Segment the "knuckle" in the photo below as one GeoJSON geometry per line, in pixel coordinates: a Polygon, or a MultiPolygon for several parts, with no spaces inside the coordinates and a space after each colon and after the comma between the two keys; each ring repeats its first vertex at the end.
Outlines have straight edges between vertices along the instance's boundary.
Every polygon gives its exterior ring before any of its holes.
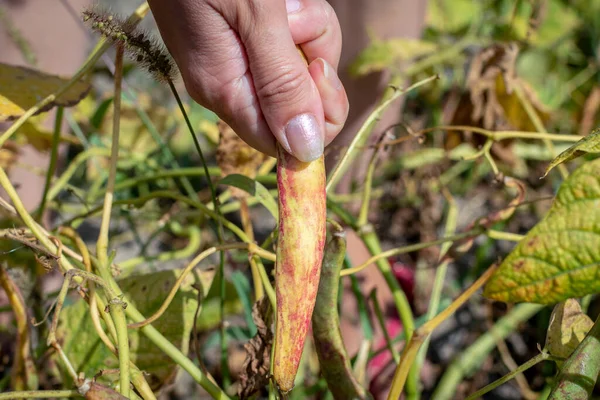
{"type": "Polygon", "coordinates": [[[256,88],[256,93],[260,99],[276,104],[285,103],[293,103],[302,101],[309,91],[304,90],[310,83],[310,76],[307,71],[304,71],[290,67],[279,67],[264,84],[256,88]]]}

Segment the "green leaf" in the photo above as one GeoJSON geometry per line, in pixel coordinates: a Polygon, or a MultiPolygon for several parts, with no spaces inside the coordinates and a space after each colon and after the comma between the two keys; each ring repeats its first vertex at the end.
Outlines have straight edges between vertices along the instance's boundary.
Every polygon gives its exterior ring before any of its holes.
{"type": "Polygon", "coordinates": [[[260,183],[246,176],[239,174],[230,174],[222,179],[217,183],[236,187],[248,193],[256,198],[271,214],[277,221],[278,217],[278,208],[277,203],[269,191],[260,183]]]}
{"type": "Polygon", "coordinates": [[[548,48],[561,39],[573,34],[573,32],[581,22],[575,10],[570,6],[565,5],[561,0],[550,0],[547,4],[547,8],[543,21],[539,27],[534,33],[531,40],[535,46],[548,48]]]}
{"type": "Polygon", "coordinates": [[[552,304],[571,298],[577,298],[600,291],[600,159],[586,163],[576,170],[561,186],[549,212],[517,245],[502,263],[485,287],[484,295],[493,299],[506,302],[532,302],[544,304],[552,304]]]}
{"type": "Polygon", "coordinates": [[[255,336],[257,329],[252,317],[251,289],[250,284],[247,278],[242,272],[238,271],[234,271],[231,276],[231,281],[235,288],[239,299],[242,305],[244,310],[244,314],[248,327],[249,332],[251,337],[255,336]]]}
{"type": "MultiPolygon", "coordinates": [[[[552,356],[564,359],[568,358],[582,341],[593,325],[593,321],[583,312],[578,301],[574,299],[569,299],[556,305],[552,313],[546,339],[546,348],[552,356]]],[[[562,361],[556,361],[559,367],[562,365],[562,361]]]]}
{"type": "Polygon", "coordinates": [[[350,67],[349,72],[354,76],[359,76],[382,70],[394,66],[398,66],[401,61],[417,58],[432,53],[439,48],[436,44],[417,39],[405,38],[395,38],[387,40],[379,40],[375,39],[366,49],[362,51],[350,67]]]}
{"type": "Polygon", "coordinates": [[[544,178],[555,166],[574,159],[588,153],[600,153],[600,129],[596,129],[587,136],[577,142],[572,146],[558,155],[550,164],[544,174],[544,178]]]}
{"type": "Polygon", "coordinates": [[[428,5],[426,22],[427,26],[442,32],[454,32],[467,27],[472,21],[476,20],[481,14],[483,2],[470,0],[429,0],[428,5]]]}
{"type": "MultiPolygon", "coordinates": [[[[118,368],[118,360],[100,340],[93,326],[88,305],[81,299],[63,309],[57,334],[63,344],[63,349],[76,371],[85,373],[87,377],[93,376],[101,370],[118,368]]],[[[165,313],[157,320],[153,324],[165,338],[187,355],[195,310],[197,306],[197,291],[191,287],[195,282],[200,281],[206,294],[209,289],[215,271],[201,271],[196,274],[189,274],[184,281],[165,313]]],[[[161,272],[127,278],[119,281],[119,285],[126,295],[126,300],[136,306],[142,314],[148,317],[159,309],[180,273],[179,271],[165,271],[161,272]]],[[[137,329],[128,331],[132,361],[143,371],[148,374],[147,379],[151,387],[156,390],[173,377],[177,370],[176,364],[137,329]]],[[[69,384],[68,374],[64,374],[66,381],[65,386],[69,384]]]]}

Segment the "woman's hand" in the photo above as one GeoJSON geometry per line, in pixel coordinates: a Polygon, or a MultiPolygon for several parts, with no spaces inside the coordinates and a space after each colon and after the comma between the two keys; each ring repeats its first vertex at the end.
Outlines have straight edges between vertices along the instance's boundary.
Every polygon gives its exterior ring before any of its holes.
{"type": "Polygon", "coordinates": [[[331,6],[323,0],[148,0],[164,41],[179,67],[188,92],[200,104],[215,112],[236,131],[241,138],[253,147],[275,157],[275,139],[287,150],[302,161],[311,161],[322,155],[324,147],[340,132],[348,113],[348,102],[345,91],[336,73],[341,50],[341,32],[337,18],[331,6]],[[299,45],[309,61],[308,68],[295,47],[299,45]]]}

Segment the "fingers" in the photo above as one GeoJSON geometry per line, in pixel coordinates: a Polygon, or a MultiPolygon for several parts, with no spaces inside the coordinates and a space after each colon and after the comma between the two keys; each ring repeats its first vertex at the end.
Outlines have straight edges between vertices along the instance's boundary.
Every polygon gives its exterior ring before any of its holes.
{"type": "Polygon", "coordinates": [[[276,140],[287,151],[302,161],[311,161],[322,155],[325,144],[330,142],[342,127],[348,111],[347,98],[335,72],[339,59],[341,40],[339,25],[331,7],[323,0],[291,0],[287,2],[280,0],[149,0],[162,36],[178,65],[187,89],[194,100],[215,112],[233,128],[244,141],[261,151],[274,156],[276,140]],[[298,42],[312,65],[308,68],[295,48],[298,42]]]}
{"type": "Polygon", "coordinates": [[[295,43],[300,45],[310,63],[317,58],[323,58],[337,71],[341,52],[342,42],[342,36],[339,22],[331,5],[326,0],[287,0],[288,22],[291,34],[295,43]]]}
{"type": "Polygon", "coordinates": [[[315,84],[310,75],[304,62],[297,51],[289,29],[285,3],[280,0],[247,0],[244,4],[247,8],[247,12],[242,11],[238,14],[246,16],[239,21],[239,34],[246,51],[257,97],[266,121],[272,132],[284,149],[302,161],[312,161],[321,156],[324,148],[324,134],[325,124],[320,96],[315,84]]]}
{"type": "Polygon", "coordinates": [[[349,110],[349,105],[347,96],[343,86],[334,69],[328,62],[321,58],[318,58],[309,65],[309,71],[313,79],[316,84],[322,101],[325,120],[325,145],[328,145],[339,133],[342,129],[347,118],[349,110]]]}

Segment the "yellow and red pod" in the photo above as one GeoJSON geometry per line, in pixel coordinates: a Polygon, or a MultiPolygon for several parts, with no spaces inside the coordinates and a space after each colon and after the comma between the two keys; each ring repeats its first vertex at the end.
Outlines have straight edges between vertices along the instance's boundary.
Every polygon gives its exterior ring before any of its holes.
{"type": "Polygon", "coordinates": [[[326,185],[324,157],[308,163],[300,161],[278,146],[277,182],[279,194],[279,232],[276,251],[277,255],[275,281],[277,308],[273,375],[280,391],[286,393],[292,390],[310,325],[319,285],[320,273],[326,237],[326,185]]]}

